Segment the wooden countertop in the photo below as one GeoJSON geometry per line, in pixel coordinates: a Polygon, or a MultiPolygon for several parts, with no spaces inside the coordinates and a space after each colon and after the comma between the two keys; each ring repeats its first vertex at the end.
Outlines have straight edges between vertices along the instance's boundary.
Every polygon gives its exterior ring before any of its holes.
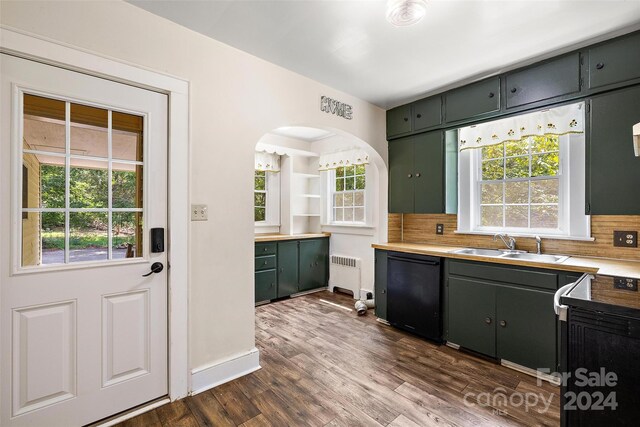
{"type": "Polygon", "coordinates": [[[595,258],[572,256],[560,263],[552,263],[506,258],[498,258],[464,254],[456,254],[451,252],[465,247],[429,244],[390,242],[381,244],[372,244],[373,248],[392,251],[421,254],[435,256],[458,259],[462,259],[500,264],[505,264],[558,270],[585,273],[618,276],[640,279],[640,262],[602,258],[595,258]]]}
{"type": "Polygon", "coordinates": [[[283,241],[284,240],[296,240],[316,238],[328,237],[332,234],[324,232],[322,233],[313,233],[297,234],[289,235],[285,234],[269,233],[261,233],[255,234],[255,242],[283,241]]]}

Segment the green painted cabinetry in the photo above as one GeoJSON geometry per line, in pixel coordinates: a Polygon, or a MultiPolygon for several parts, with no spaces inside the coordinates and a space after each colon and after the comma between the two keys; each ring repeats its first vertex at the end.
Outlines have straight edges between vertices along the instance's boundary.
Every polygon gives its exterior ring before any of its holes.
{"type": "Polygon", "coordinates": [[[397,107],[387,111],[387,138],[398,136],[412,132],[411,115],[411,105],[402,105],[404,106],[397,107]]]}
{"type": "Polygon", "coordinates": [[[442,123],[442,114],[441,110],[442,104],[441,96],[437,96],[417,101],[412,104],[412,118],[413,122],[412,129],[414,131],[419,131],[439,125],[442,123]]]}
{"type": "Polygon", "coordinates": [[[375,252],[375,275],[374,279],[375,299],[375,313],[377,317],[386,320],[387,318],[387,251],[376,249],[375,252]]]}
{"type": "Polygon", "coordinates": [[[493,77],[488,79],[453,90],[445,94],[445,119],[447,123],[468,119],[499,111],[500,109],[500,77],[493,77]]]}
{"type": "Polygon", "coordinates": [[[277,243],[278,273],[278,290],[277,294],[278,298],[287,296],[298,292],[298,266],[299,262],[298,253],[298,241],[294,240],[282,241],[277,243]]]}
{"type": "Polygon", "coordinates": [[[256,303],[289,296],[296,293],[326,287],[328,283],[329,259],[329,237],[294,240],[287,240],[275,242],[261,242],[255,244],[255,299],[256,303]]]}
{"type": "Polygon", "coordinates": [[[389,212],[398,213],[442,213],[444,209],[444,148],[443,131],[434,131],[395,140],[389,143],[389,212]]]}
{"type": "Polygon", "coordinates": [[[640,79],[640,33],[636,33],[608,42],[593,47],[588,50],[588,64],[589,88],[594,89],[635,79],[640,79]]]}
{"type": "Polygon", "coordinates": [[[506,107],[511,108],[546,100],[578,92],[580,91],[580,53],[575,52],[522,70],[507,74],[505,78],[506,84],[506,107]]]}
{"type": "Polygon", "coordinates": [[[327,286],[329,254],[328,239],[311,239],[307,240],[300,240],[299,245],[299,274],[298,291],[300,292],[322,287],[327,286]]]}
{"type": "Polygon", "coordinates": [[[493,357],[509,361],[533,369],[544,368],[556,371],[558,364],[558,323],[553,308],[553,295],[559,285],[576,276],[557,271],[457,260],[447,260],[445,271],[446,288],[445,335],[447,340],[468,349],[493,357]]]}
{"type": "Polygon", "coordinates": [[[592,97],[590,101],[590,113],[591,117],[587,142],[587,213],[594,215],[640,215],[640,198],[637,193],[640,182],[640,157],[635,157],[632,142],[632,126],[640,121],[640,85],[592,97]]]}

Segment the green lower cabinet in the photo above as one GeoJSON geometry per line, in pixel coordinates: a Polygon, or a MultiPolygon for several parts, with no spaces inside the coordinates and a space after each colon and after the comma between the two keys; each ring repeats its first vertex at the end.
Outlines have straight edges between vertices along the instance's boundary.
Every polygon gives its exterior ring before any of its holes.
{"type": "Polygon", "coordinates": [[[310,239],[299,241],[299,291],[301,292],[327,286],[328,270],[328,239],[310,239]]]}
{"type": "Polygon", "coordinates": [[[552,373],[556,368],[557,324],[555,314],[553,310],[553,294],[549,292],[517,288],[498,286],[496,301],[497,314],[496,318],[497,322],[497,357],[512,362],[535,369],[549,369],[552,373]]]}
{"type": "Polygon", "coordinates": [[[448,340],[463,347],[492,357],[496,357],[496,337],[495,324],[496,302],[496,287],[479,281],[460,278],[449,277],[448,282],[448,325],[449,331],[448,340]]]}
{"type": "Polygon", "coordinates": [[[255,273],[255,302],[268,301],[277,297],[277,281],[276,270],[270,270],[260,271],[255,273]]]}
{"type": "Polygon", "coordinates": [[[387,318],[387,251],[376,249],[375,252],[375,276],[374,280],[375,300],[375,313],[377,317],[386,320],[387,318]]]}
{"type": "Polygon", "coordinates": [[[278,272],[278,289],[277,294],[278,298],[284,297],[298,292],[298,241],[286,241],[277,243],[278,272]]]}

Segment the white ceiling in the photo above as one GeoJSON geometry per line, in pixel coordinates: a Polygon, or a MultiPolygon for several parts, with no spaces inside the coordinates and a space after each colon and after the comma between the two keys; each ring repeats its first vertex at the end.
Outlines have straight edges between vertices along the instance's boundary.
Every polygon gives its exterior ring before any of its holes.
{"type": "Polygon", "coordinates": [[[339,1],[321,0],[202,1],[186,0],[128,0],[133,4],[210,37],[385,108],[399,105],[426,95],[543,58],[553,54],[640,28],[640,1],[532,0],[485,1],[429,0],[426,18],[412,27],[396,28],[385,21],[386,2],[382,0],[339,1]]]}

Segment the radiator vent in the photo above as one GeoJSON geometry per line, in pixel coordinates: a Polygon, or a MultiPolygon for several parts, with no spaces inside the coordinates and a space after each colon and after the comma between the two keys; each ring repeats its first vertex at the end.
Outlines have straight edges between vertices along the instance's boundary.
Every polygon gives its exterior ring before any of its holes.
{"type": "Polygon", "coordinates": [[[352,257],[337,255],[332,255],[331,258],[331,263],[337,265],[339,265],[347,267],[359,268],[360,266],[360,260],[361,259],[352,257]]]}
{"type": "Polygon", "coordinates": [[[349,256],[339,255],[331,255],[329,287],[332,292],[336,287],[345,290],[352,291],[354,298],[359,298],[361,283],[361,259],[349,256]]]}

